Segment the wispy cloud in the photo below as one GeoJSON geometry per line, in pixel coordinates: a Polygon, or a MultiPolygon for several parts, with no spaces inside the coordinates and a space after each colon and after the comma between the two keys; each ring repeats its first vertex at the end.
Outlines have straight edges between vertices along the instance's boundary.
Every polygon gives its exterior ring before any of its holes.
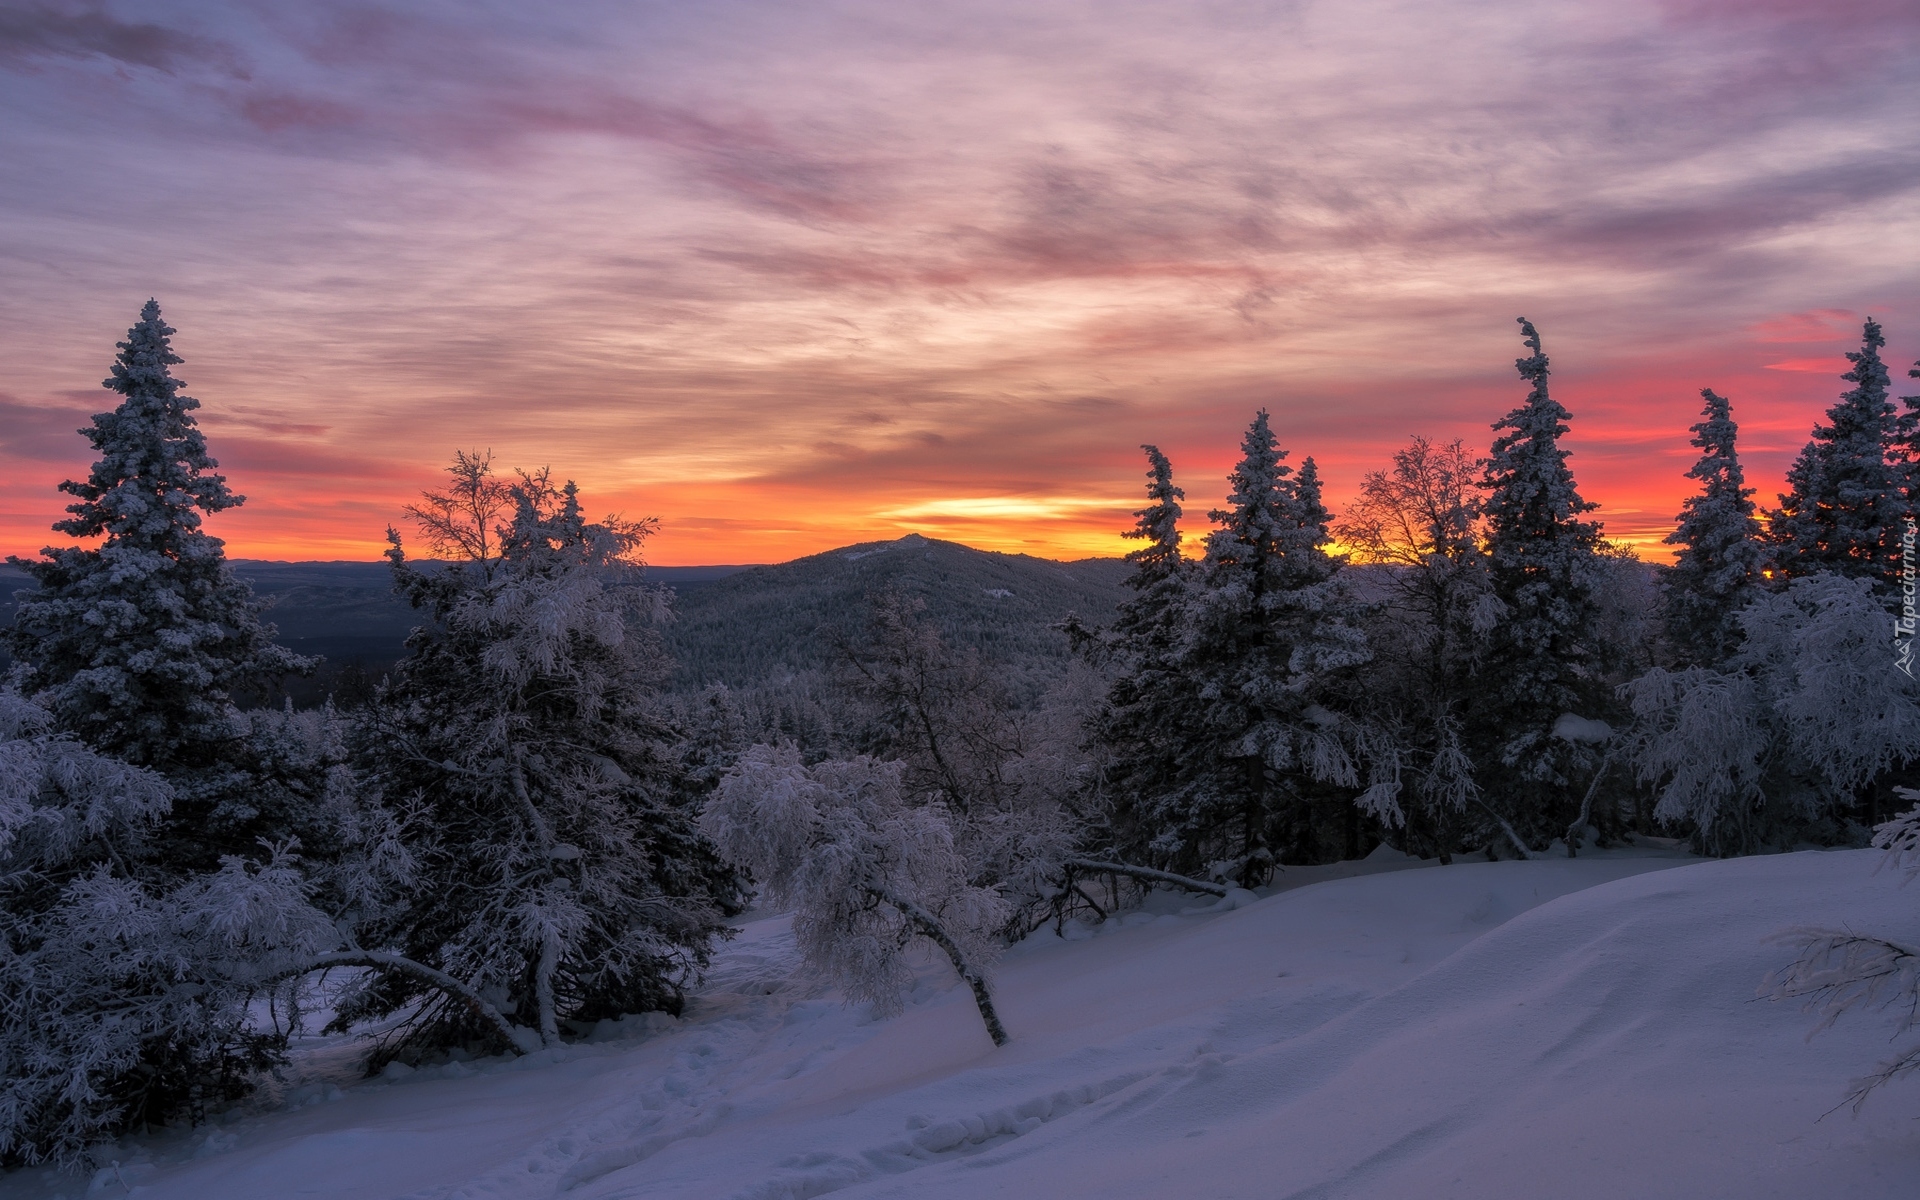
{"type": "Polygon", "coordinates": [[[225,42],[156,23],[122,20],[93,5],[10,3],[0,6],[0,65],[30,69],[35,59],[98,59],[129,68],[147,68],[171,74],[187,66],[211,66],[230,74],[243,75],[236,50],[225,42]]]}

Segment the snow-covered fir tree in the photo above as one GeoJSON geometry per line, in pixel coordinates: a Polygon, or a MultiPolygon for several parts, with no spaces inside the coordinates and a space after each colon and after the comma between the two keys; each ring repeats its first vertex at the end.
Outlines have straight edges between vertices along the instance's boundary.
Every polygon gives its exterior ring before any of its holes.
{"type": "Polygon", "coordinates": [[[248,586],[233,575],[219,539],[202,530],[203,517],[241,505],[220,474],[192,414],[199,407],[169,370],[178,362],[157,303],[149,301],[123,343],[105,386],[123,397],[117,408],[95,416],[84,434],[100,457],[85,480],[63,482],[59,489],[77,498],[53,529],[77,539],[101,539],[99,546],[48,547],[40,560],[9,559],[32,576],[36,586],[23,594],[4,642],[17,661],[15,685],[54,715],[59,725],[98,750],[167,776],[176,791],[177,859],[209,867],[220,853],[251,853],[256,837],[297,833],[300,813],[262,810],[280,792],[253,788],[245,726],[234,704],[233,693],[311,666],[275,643],[248,586]]]}
{"type": "Polygon", "coordinates": [[[1417,436],[1394,455],[1391,468],[1368,473],[1337,531],[1342,544],[1351,548],[1386,599],[1367,629],[1376,658],[1365,679],[1372,723],[1379,727],[1406,786],[1375,814],[1389,828],[1401,828],[1407,850],[1450,861],[1457,814],[1482,800],[1462,738],[1479,647],[1495,612],[1481,539],[1483,524],[1477,482],[1484,464],[1457,440],[1442,447],[1417,436]]]}
{"type": "MultiPolygon", "coordinates": [[[[413,510],[435,552],[455,561],[416,567],[405,558],[397,533],[390,554],[398,589],[429,617],[364,719],[358,753],[368,815],[365,851],[387,864],[361,873],[369,895],[359,905],[355,935],[364,950],[397,952],[453,979],[552,1045],[572,1022],[679,1007],[682,991],[741,902],[740,882],[696,829],[698,797],[678,756],[683,743],[656,691],[666,668],[653,631],[665,594],[639,585],[638,553],[652,523],[585,520],[573,484],[556,487],[545,472],[522,475],[510,487],[494,477],[486,455],[461,454],[450,469],[453,484],[413,510]]],[[[344,1010],[348,1017],[409,1012],[404,1044],[382,1053],[499,1035],[471,1003],[431,986],[419,972],[388,971],[344,1010]]]]}
{"type": "Polygon", "coordinates": [[[1665,622],[1669,638],[1684,662],[1711,666],[1724,660],[1739,644],[1738,614],[1762,583],[1766,549],[1752,496],[1755,490],[1746,486],[1736,447],[1737,428],[1727,399],[1703,388],[1703,419],[1691,427],[1693,445],[1703,452],[1687,476],[1700,481],[1701,493],[1684,501],[1675,529],[1663,542],[1677,547],[1674,565],[1664,576],[1662,588],[1665,622]]]}
{"type": "Polygon", "coordinates": [[[702,791],[711,790],[732,766],[738,756],[749,743],[745,713],[738,697],[725,684],[712,683],[690,696],[679,696],[675,716],[676,723],[684,732],[684,742],[680,756],[691,783],[702,791]]]}
{"type": "Polygon", "coordinates": [[[1568,432],[1569,412],[1549,394],[1549,362],[1533,323],[1519,319],[1529,356],[1515,361],[1520,376],[1532,386],[1524,402],[1493,425],[1498,432],[1484,473],[1487,560],[1492,593],[1500,604],[1483,647],[1471,738],[1489,796],[1528,838],[1538,839],[1563,829],[1575,773],[1593,768],[1591,752],[1552,733],[1563,715],[1599,718],[1609,700],[1601,674],[1605,652],[1595,629],[1599,608],[1594,591],[1601,537],[1600,524],[1581,518],[1597,506],[1581,497],[1559,440],[1568,432]]]}
{"type": "Polygon", "coordinates": [[[1308,793],[1318,785],[1356,786],[1360,774],[1348,747],[1349,725],[1328,704],[1340,679],[1370,657],[1352,599],[1336,576],[1339,563],[1327,553],[1328,519],[1311,459],[1295,477],[1261,410],[1243,439],[1243,457],[1230,477],[1229,507],[1210,513],[1216,523],[1196,583],[1179,615],[1183,632],[1174,665],[1194,699],[1169,743],[1180,754],[1170,768],[1168,788],[1140,798],[1142,831],[1151,835],[1143,849],[1159,865],[1200,877],[1217,872],[1247,887],[1266,882],[1286,844],[1309,845],[1308,793]]]}
{"type": "MultiPolygon", "coordinates": [[[[1910,518],[1920,518],[1920,395],[1903,395],[1901,409],[1896,419],[1893,443],[1890,454],[1901,474],[1905,490],[1906,516],[1910,518]]],[[[1908,369],[1909,378],[1920,380],[1920,361],[1908,369]]]]}
{"type": "Polygon", "coordinates": [[[1096,755],[1094,782],[1106,828],[1095,833],[1100,855],[1147,859],[1145,846],[1155,835],[1143,801],[1173,791],[1179,784],[1179,765],[1187,753],[1182,733],[1195,700],[1191,683],[1178,664],[1184,610],[1194,578],[1194,563],[1183,555],[1179,524],[1185,492],[1174,483],[1172,465],[1157,446],[1147,445],[1147,505],[1134,513],[1136,524],[1122,535],[1145,543],[1125,556],[1133,568],[1123,584],[1128,591],[1109,630],[1093,631],[1071,618],[1066,628],[1081,653],[1108,674],[1107,692],[1086,718],[1087,738],[1096,755]]]}
{"type": "Polygon", "coordinates": [[[1179,524],[1185,492],[1174,483],[1172,465],[1156,445],[1141,446],[1148,460],[1147,505],[1134,513],[1136,525],[1122,534],[1126,538],[1144,543],[1124,556],[1133,569],[1123,584],[1132,595],[1121,602],[1111,633],[1115,649],[1130,655],[1162,653],[1178,640],[1178,617],[1193,576],[1192,564],[1183,553],[1179,524]]]}
{"type": "Polygon", "coordinates": [[[229,856],[209,872],[187,873],[167,858],[159,837],[173,801],[172,789],[157,773],[118,762],[53,729],[49,713],[8,690],[0,690],[0,1086],[0,1162],[77,1161],[94,1146],[135,1127],[204,1117],[213,1107],[248,1094],[262,1071],[283,1061],[284,1030],[260,1026],[247,1011],[250,999],[285,985],[290,976],[338,941],[334,926],[307,902],[308,882],[282,847],[248,860],[229,856]]]}
{"type": "Polygon", "coordinates": [[[1879,322],[1868,320],[1864,324],[1862,350],[1846,354],[1853,367],[1840,378],[1853,384],[1827,412],[1829,424],[1814,426],[1811,438],[1787,473],[1788,491],[1780,496],[1780,507],[1768,514],[1768,531],[1779,570],[1790,579],[1823,572],[1873,580],[1878,587],[1894,587],[1900,564],[1900,539],[1907,503],[1905,472],[1888,457],[1897,440],[1896,412],[1889,398],[1890,377],[1878,351],[1886,344],[1879,322]]]}
{"type": "Polygon", "coordinates": [[[755,745],[744,754],[706,806],[701,825],[730,861],[751,872],[769,902],[794,909],[794,934],[805,959],[839,986],[849,1002],[870,1002],[881,1015],[897,1013],[914,976],[907,949],[920,940],[938,947],[970,989],[983,1022],[996,1046],[1009,1040],[993,1004],[989,971],[1001,948],[996,934],[1008,921],[1001,894],[972,880],[977,871],[961,849],[944,799],[914,801],[905,782],[905,764],[863,757],[805,765],[795,747],[755,745]]]}

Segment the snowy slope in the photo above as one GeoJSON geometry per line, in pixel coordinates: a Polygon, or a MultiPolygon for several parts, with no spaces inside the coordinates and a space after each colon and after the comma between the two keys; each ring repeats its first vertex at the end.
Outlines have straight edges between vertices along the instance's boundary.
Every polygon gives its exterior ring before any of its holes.
{"type": "MultiPolygon", "coordinates": [[[[514,1062],[461,1064],[332,1091],[313,1084],[292,1097],[303,1106],[125,1148],[122,1167],[94,1181],[93,1195],[218,1200],[276,1196],[681,1198],[916,1197],[1893,1197],[1920,1193],[1920,1085],[1894,1085],[1857,1118],[1831,1110],[1853,1076],[1888,1053],[1885,1021],[1852,1019],[1807,1044],[1808,1019],[1793,1008],[1750,1000],[1761,977],[1790,953],[1761,939],[1784,926],[1812,922],[1909,932],[1920,920],[1920,889],[1901,890],[1873,852],[1829,852],[1709,862],[1628,855],[1401,870],[1299,886],[1230,912],[1132,914],[1079,941],[1041,936],[1014,950],[997,975],[1012,1045],[994,1051],[963,993],[930,966],[905,1015],[880,1023],[793,978],[791,937],[782,917],[753,922],[727,951],[685,1022],[641,1039],[575,1047],[514,1062]]],[[[88,1192],[88,1181],[24,1171],[0,1184],[5,1199],[88,1192]]]]}

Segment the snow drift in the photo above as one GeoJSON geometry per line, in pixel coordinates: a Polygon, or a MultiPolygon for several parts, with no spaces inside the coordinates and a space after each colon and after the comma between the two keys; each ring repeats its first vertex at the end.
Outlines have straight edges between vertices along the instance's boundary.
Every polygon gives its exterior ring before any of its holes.
{"type": "Polygon", "coordinates": [[[686,1019],[644,1036],[548,1050],[521,1060],[402,1071],[345,1089],[318,1081],[289,1093],[283,1110],[119,1148],[123,1163],[92,1181],[29,1171],[0,1182],[7,1200],[58,1193],[215,1200],[261,1197],[847,1197],[1708,1197],[1904,1196],[1912,1194],[1920,1090],[1896,1084],[1857,1117],[1835,1112],[1849,1081],[1889,1054],[1886,1022],[1854,1018],[1808,1042],[1809,1018],[1792,1007],[1753,1000],[1760,979],[1789,953],[1762,940],[1787,925],[1909,928],[1920,899],[1869,852],[1843,851],[1703,862],[1619,852],[1557,860],[1392,870],[1298,887],[1236,909],[1169,897],[1099,928],[1031,938],[1001,962],[997,985],[1012,1044],[995,1051],[952,976],[927,967],[902,1016],[882,1021],[799,979],[786,918],[756,920],[724,954],[686,1019]]]}

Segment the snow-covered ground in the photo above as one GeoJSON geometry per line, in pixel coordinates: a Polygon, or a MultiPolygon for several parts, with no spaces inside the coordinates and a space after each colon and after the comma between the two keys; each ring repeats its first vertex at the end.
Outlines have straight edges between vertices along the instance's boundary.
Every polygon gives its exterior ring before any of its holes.
{"type": "Polygon", "coordinates": [[[844,1198],[1606,1197],[1912,1197],[1920,1190],[1920,1080],[1891,1086],[1857,1118],[1836,1107],[1850,1079],[1890,1053],[1885,1017],[1852,1017],[1808,1043],[1809,1018],[1793,1007],[1753,999],[1759,980],[1792,952],[1762,939],[1786,926],[1816,922],[1910,935],[1920,923],[1920,884],[1903,892],[1872,851],[1805,853],[1707,863],[1658,852],[1614,851],[1577,858],[1410,868],[1390,860],[1289,873],[1285,888],[1237,910],[1179,913],[1192,902],[1168,895],[1099,929],[1033,937],[1000,964],[996,987],[1013,1043],[995,1051],[964,992],[930,961],[904,1015],[880,1022],[798,978],[786,919],[754,919],[724,952],[685,1020],[633,1036],[507,1061],[449,1065],[377,1081],[319,1080],[291,1092],[287,1108],[123,1147],[123,1163],[91,1180],[27,1170],[0,1181],[2,1200],[62,1194],[173,1200],[610,1197],[686,1200],[844,1198]]]}

